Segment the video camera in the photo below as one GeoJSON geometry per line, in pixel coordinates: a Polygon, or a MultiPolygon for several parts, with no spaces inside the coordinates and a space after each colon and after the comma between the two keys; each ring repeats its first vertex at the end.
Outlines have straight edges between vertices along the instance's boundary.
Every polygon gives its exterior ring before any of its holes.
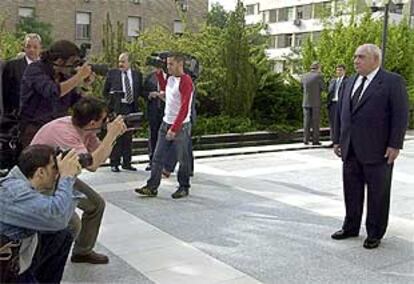
{"type": "MultiPolygon", "coordinates": [[[[88,52],[91,48],[91,44],[89,43],[82,43],[80,46],[80,53],[79,55],[80,59],[77,63],[78,66],[80,66],[84,64],[87,60],[87,56],[88,52]]],[[[110,68],[109,68],[108,64],[88,64],[90,65],[93,72],[98,75],[102,76],[106,76],[106,75],[110,68]]]]}
{"type": "MultiPolygon", "coordinates": [[[[82,154],[78,154],[78,161],[82,168],[86,168],[91,166],[93,163],[93,158],[91,154],[89,153],[80,153],[82,154]]],[[[61,154],[63,159],[71,150],[72,149],[62,150],[61,148],[57,147],[55,151],[55,155],[56,157],[61,154]]]]}
{"type": "MultiPolygon", "coordinates": [[[[158,52],[152,53],[150,57],[147,58],[146,65],[152,66],[157,68],[161,68],[165,73],[168,73],[167,66],[167,58],[173,53],[169,51],[165,51],[163,52],[158,52]]],[[[184,54],[185,59],[184,66],[184,72],[189,75],[190,75],[193,81],[197,80],[200,74],[201,68],[201,67],[198,60],[193,56],[188,54],[184,54]]]]}
{"type": "MultiPolygon", "coordinates": [[[[132,130],[134,130],[139,129],[141,121],[142,121],[143,113],[141,112],[134,112],[136,113],[131,113],[124,115],[122,115],[122,117],[127,128],[127,129],[132,130]]],[[[111,112],[108,116],[108,120],[111,121],[113,121],[117,116],[117,114],[113,112],[111,112]]],[[[106,127],[106,125],[104,125],[104,130],[106,127]]]]}

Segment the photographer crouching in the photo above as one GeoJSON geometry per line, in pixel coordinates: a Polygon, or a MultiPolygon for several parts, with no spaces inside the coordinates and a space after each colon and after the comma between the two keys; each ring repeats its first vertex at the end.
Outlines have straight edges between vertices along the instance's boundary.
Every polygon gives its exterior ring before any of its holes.
{"type": "Polygon", "coordinates": [[[35,145],[26,148],[19,157],[17,165],[10,171],[6,177],[0,180],[0,283],[57,283],[61,281],[66,261],[73,241],[72,234],[66,229],[69,221],[75,210],[79,193],[73,190],[76,175],[80,173],[81,168],[75,151],[71,151],[63,159],[62,155],[56,157],[54,148],[46,145],[35,145]],[[46,190],[54,192],[49,196],[39,193],[46,190]]]}
{"type": "MultiPolygon", "coordinates": [[[[126,132],[126,128],[122,116],[118,116],[111,122],[107,124],[107,110],[104,102],[92,97],[82,97],[73,107],[73,115],[59,118],[48,123],[41,128],[32,140],[31,144],[46,144],[54,147],[58,147],[63,150],[72,149],[78,153],[81,164],[89,171],[96,171],[98,167],[108,159],[117,138],[126,132]],[[106,125],[107,133],[101,143],[96,135],[106,125]]],[[[78,263],[105,264],[109,261],[108,256],[94,252],[93,249],[95,245],[104,211],[105,203],[101,196],[89,186],[77,178],[73,187],[87,197],[81,199],[77,207],[83,210],[81,229],[80,230],[79,217],[75,214],[73,215],[70,226],[74,233],[74,237],[79,233],[75,241],[71,261],[78,263]]]]}

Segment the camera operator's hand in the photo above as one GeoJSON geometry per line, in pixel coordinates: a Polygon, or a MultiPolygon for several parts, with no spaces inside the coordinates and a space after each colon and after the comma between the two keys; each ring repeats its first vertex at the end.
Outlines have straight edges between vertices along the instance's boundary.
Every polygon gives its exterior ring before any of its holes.
{"type": "Polygon", "coordinates": [[[127,128],[123,120],[123,117],[120,115],[118,115],[112,122],[108,123],[107,128],[107,135],[115,140],[118,136],[122,135],[127,129],[127,128]]]}
{"type": "Polygon", "coordinates": [[[79,162],[77,153],[73,150],[72,150],[62,159],[61,153],[57,158],[57,162],[60,176],[63,177],[73,177],[77,175],[81,172],[81,166],[79,162]]]}
{"type": "Polygon", "coordinates": [[[160,92],[150,92],[149,95],[149,99],[157,98],[160,94],[158,93],[160,92]]]}
{"type": "Polygon", "coordinates": [[[92,72],[91,73],[88,77],[83,80],[83,81],[86,86],[91,86],[94,81],[95,81],[96,77],[96,73],[92,72]]]}
{"type": "Polygon", "coordinates": [[[176,133],[170,129],[167,131],[166,138],[166,140],[171,141],[175,139],[176,135],[176,133]]]}
{"type": "Polygon", "coordinates": [[[77,71],[76,76],[80,76],[78,77],[83,81],[89,77],[91,75],[92,71],[91,67],[86,61],[82,66],[78,67],[76,71],[77,71]]]}

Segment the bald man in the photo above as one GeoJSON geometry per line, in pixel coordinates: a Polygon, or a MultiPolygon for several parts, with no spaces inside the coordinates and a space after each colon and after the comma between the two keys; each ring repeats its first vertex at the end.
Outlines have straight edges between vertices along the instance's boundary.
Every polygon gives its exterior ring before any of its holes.
{"type": "Polygon", "coordinates": [[[381,50],[374,44],[363,44],[356,49],[354,57],[354,64],[357,74],[349,79],[339,100],[335,129],[334,142],[334,150],[336,155],[342,158],[343,164],[343,180],[346,215],[341,229],[332,235],[333,239],[340,240],[358,236],[360,228],[364,204],[365,185],[367,185],[367,204],[366,225],[367,237],[362,246],[367,249],[373,249],[378,247],[386,231],[389,213],[392,173],[394,162],[403,146],[404,137],[408,124],[408,96],[404,80],[400,75],[386,71],[381,68],[381,50]]]}
{"type": "MultiPolygon", "coordinates": [[[[123,115],[135,112],[138,112],[138,100],[139,96],[143,96],[142,84],[142,74],[138,71],[131,69],[130,61],[128,53],[123,53],[119,55],[118,64],[119,69],[113,69],[109,71],[104,85],[103,94],[108,103],[108,108],[110,113],[119,114],[123,115]]],[[[120,172],[119,166],[120,166],[122,157],[122,169],[130,171],[137,171],[131,164],[133,131],[128,131],[117,139],[117,143],[114,147],[110,157],[111,172],[120,172]]]]}

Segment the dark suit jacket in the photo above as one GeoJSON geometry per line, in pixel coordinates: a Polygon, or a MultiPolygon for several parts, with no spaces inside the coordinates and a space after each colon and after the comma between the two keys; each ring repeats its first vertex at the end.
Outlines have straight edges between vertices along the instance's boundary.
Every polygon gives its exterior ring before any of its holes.
{"type": "MultiPolygon", "coordinates": [[[[122,75],[120,69],[113,69],[108,72],[104,86],[103,94],[108,104],[109,111],[112,112],[119,113],[121,102],[123,95],[114,95],[110,92],[123,92],[122,83],[122,75]]],[[[142,80],[142,75],[139,71],[132,70],[132,80],[131,84],[133,91],[134,102],[133,105],[133,112],[138,112],[138,100],[139,96],[143,96],[142,91],[143,87],[142,80]]]]}
{"type": "Polygon", "coordinates": [[[313,71],[306,73],[303,77],[301,81],[303,89],[303,100],[302,107],[312,107],[319,108],[321,104],[321,93],[325,87],[322,75],[318,72],[313,71]]]}
{"type": "MultiPolygon", "coordinates": [[[[330,81],[328,89],[327,105],[328,107],[333,103],[333,99],[335,96],[336,84],[337,78],[335,78],[330,81]]],[[[348,78],[347,75],[346,77],[345,75],[340,84],[338,92],[338,100],[339,102],[339,97],[341,97],[345,85],[348,78]]]]}
{"type": "Polygon", "coordinates": [[[19,110],[20,104],[20,95],[21,81],[25,70],[28,64],[25,57],[17,59],[14,59],[7,62],[4,68],[2,78],[3,76],[3,96],[4,112],[8,113],[19,110]]]}
{"type": "Polygon", "coordinates": [[[147,114],[148,120],[150,124],[152,123],[157,124],[159,120],[160,121],[161,121],[164,114],[165,103],[160,98],[156,98],[148,99],[149,97],[149,93],[159,91],[158,88],[158,83],[157,78],[155,74],[155,72],[151,72],[145,79],[143,91],[143,95],[147,101],[147,114]]]}
{"type": "Polygon", "coordinates": [[[340,144],[342,155],[342,159],[345,161],[348,155],[351,141],[356,156],[359,161],[366,164],[382,162],[385,160],[384,156],[387,147],[402,149],[405,134],[408,124],[408,115],[409,111],[408,102],[408,98],[405,83],[402,77],[397,74],[385,71],[380,69],[368,87],[363,94],[357,105],[351,113],[350,107],[350,103],[352,92],[357,76],[350,78],[345,86],[343,94],[339,101],[337,116],[335,123],[334,144],[340,144]]]}

